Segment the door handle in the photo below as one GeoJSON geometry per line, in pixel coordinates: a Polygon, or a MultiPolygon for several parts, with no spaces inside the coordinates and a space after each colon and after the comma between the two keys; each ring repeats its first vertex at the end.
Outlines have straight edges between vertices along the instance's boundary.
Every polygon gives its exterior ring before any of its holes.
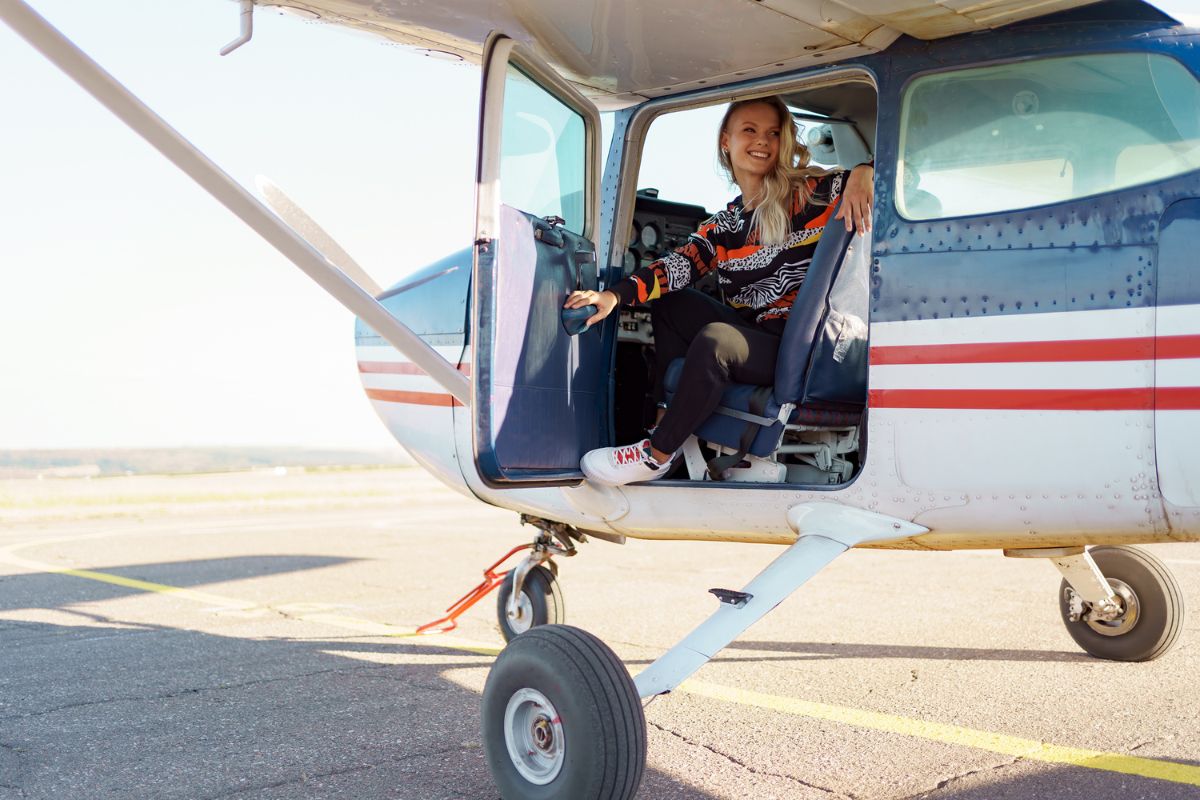
{"type": "Polygon", "coordinates": [[[575,336],[587,330],[587,320],[597,312],[597,306],[589,305],[581,308],[564,308],[561,313],[562,325],[568,336],[575,336]]]}

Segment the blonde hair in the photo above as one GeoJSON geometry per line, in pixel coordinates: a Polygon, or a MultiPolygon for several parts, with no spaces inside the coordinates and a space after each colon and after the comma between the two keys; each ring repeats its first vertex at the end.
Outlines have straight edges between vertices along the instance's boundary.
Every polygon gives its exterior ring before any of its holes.
{"type": "MultiPolygon", "coordinates": [[[[813,201],[807,178],[827,175],[829,171],[809,165],[810,155],[807,147],[800,143],[796,126],[790,111],[780,96],[771,96],[738,101],[730,104],[722,119],[718,133],[718,161],[732,183],[737,183],[730,155],[721,145],[721,139],[734,112],[740,108],[754,104],[766,104],[775,109],[779,115],[780,129],[778,156],[774,169],[763,178],[763,188],[751,218],[751,232],[757,230],[759,241],[764,244],[783,244],[790,232],[793,190],[798,190],[802,209],[813,201]]],[[[744,204],[755,198],[743,198],[744,204]]]]}

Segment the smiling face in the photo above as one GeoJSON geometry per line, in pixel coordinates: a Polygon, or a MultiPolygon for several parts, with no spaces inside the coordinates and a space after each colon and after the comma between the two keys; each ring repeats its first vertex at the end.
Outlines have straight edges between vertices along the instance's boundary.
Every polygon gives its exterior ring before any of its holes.
{"type": "Polygon", "coordinates": [[[781,128],[779,113],[773,105],[763,102],[754,102],[737,107],[732,113],[721,135],[721,147],[728,150],[728,157],[732,165],[735,180],[741,183],[747,179],[760,179],[775,168],[779,155],[781,128]]]}

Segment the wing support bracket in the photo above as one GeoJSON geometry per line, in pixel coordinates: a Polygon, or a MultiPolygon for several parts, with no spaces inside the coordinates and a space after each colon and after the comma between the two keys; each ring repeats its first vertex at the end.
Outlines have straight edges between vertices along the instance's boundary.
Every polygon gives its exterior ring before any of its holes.
{"type": "Polygon", "coordinates": [[[162,119],[22,0],[0,0],[0,18],[14,31],[263,238],[335,298],[424,371],[466,407],[470,405],[470,382],[458,369],[390,313],[371,294],[336,266],[162,119]]]}

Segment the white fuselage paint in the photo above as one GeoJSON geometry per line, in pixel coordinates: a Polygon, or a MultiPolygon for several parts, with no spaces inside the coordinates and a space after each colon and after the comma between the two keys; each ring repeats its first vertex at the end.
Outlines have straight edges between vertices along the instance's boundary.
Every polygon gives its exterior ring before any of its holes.
{"type": "MultiPolygon", "coordinates": [[[[1155,409],[1155,446],[1161,493],[1166,502],[1172,527],[1195,531],[1200,530],[1200,409],[1155,409]]],[[[1200,358],[1181,358],[1155,361],[1155,386],[1161,388],[1179,388],[1200,387],[1200,358]]],[[[1200,335],[1200,305],[1159,307],[1157,315],[1157,337],[1200,335]]]]}
{"type": "MultiPolygon", "coordinates": [[[[911,521],[930,531],[883,546],[925,549],[1029,547],[1090,543],[1200,539],[1196,489],[1200,482],[1200,441],[1195,410],[1155,411],[1150,396],[1156,386],[1200,387],[1200,358],[1154,359],[1154,337],[1200,334],[1199,309],[1171,307],[891,322],[872,324],[871,403],[864,470],[848,487],[823,491],[729,484],[643,484],[610,489],[592,487],[492,489],[474,471],[471,409],[373,401],[384,422],[419,461],[447,484],[497,506],[635,538],[791,543],[796,537],[785,521],[788,510],[802,503],[835,502],[911,521]],[[905,406],[949,393],[945,408],[905,406]],[[1161,492],[1156,467],[1156,438],[1165,491],[1161,492]],[[1034,354],[1029,362],[1017,360],[1024,351],[1034,354]]],[[[440,390],[424,375],[363,374],[368,388],[432,393],[440,390]]],[[[359,362],[384,362],[387,348],[359,348],[359,362]]]]}

